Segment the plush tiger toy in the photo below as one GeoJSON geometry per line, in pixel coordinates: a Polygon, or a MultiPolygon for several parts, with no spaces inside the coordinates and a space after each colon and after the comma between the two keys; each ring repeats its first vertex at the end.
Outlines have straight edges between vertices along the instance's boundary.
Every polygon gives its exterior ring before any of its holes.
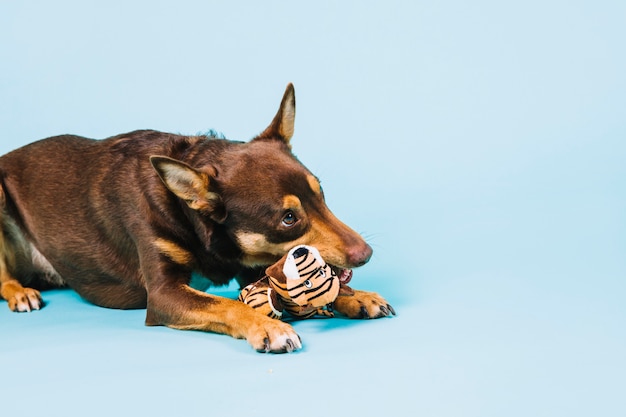
{"type": "Polygon", "coordinates": [[[317,315],[332,317],[334,312],[327,306],[335,300],[340,290],[340,280],[334,271],[322,258],[316,248],[304,245],[295,247],[276,263],[266,269],[266,276],[254,283],[247,286],[241,290],[238,299],[272,318],[281,319],[284,311],[299,318],[307,318],[317,315]]]}

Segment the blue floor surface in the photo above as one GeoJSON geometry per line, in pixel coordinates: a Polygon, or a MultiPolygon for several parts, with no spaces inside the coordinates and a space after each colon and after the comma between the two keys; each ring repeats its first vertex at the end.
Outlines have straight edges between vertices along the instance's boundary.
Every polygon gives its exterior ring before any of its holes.
{"type": "MultiPolygon", "coordinates": [[[[626,339],[622,330],[624,312],[619,310],[619,299],[612,305],[584,295],[548,294],[540,288],[511,278],[482,276],[421,297],[419,302],[394,301],[397,317],[364,321],[337,318],[300,321],[293,324],[304,342],[303,350],[291,355],[270,355],[255,353],[246,342],[219,335],[143,327],[144,311],[120,311],[97,308],[81,300],[72,290],[56,290],[43,294],[48,305],[41,311],[25,314],[11,314],[7,308],[0,309],[0,331],[3,341],[3,397],[11,399],[7,406],[11,416],[23,411],[24,403],[33,415],[65,410],[65,415],[204,415],[269,416],[278,408],[306,417],[348,410],[357,415],[498,416],[617,415],[624,381],[626,339]],[[310,396],[324,398],[312,402],[310,396]]],[[[236,296],[236,290],[217,291],[219,295],[236,296]]]]}

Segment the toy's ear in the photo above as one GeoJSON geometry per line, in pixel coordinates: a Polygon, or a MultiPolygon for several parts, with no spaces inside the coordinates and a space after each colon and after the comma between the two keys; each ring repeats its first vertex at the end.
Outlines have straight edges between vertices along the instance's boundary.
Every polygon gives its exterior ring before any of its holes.
{"type": "Polygon", "coordinates": [[[287,258],[287,254],[274,264],[266,268],[265,272],[268,276],[273,278],[277,281],[281,283],[286,283],[286,277],[283,271],[284,266],[287,258]]]}
{"type": "Polygon", "coordinates": [[[285,309],[285,306],[282,301],[277,291],[270,289],[268,293],[269,297],[268,302],[269,300],[271,310],[277,318],[282,318],[282,313],[285,309]]]}

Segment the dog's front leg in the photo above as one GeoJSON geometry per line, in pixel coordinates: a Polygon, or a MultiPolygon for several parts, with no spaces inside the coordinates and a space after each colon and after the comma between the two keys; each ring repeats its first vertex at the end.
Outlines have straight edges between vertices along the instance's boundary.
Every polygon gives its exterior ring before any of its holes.
{"type": "Polygon", "coordinates": [[[226,334],[236,338],[245,338],[258,352],[272,352],[276,353],[289,352],[302,348],[299,336],[289,324],[265,316],[243,303],[226,298],[214,296],[195,290],[184,284],[177,285],[164,285],[149,292],[146,325],[164,325],[172,328],[190,330],[200,330],[226,334]]]}

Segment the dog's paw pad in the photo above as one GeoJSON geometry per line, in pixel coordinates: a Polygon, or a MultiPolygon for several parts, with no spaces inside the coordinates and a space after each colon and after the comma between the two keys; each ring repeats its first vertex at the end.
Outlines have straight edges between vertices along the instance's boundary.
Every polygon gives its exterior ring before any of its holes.
{"type": "Polygon", "coordinates": [[[396,315],[394,308],[382,297],[376,293],[355,290],[353,295],[340,295],[335,301],[333,306],[336,311],[350,318],[363,319],[378,318],[387,317],[391,315],[396,315]]]}

